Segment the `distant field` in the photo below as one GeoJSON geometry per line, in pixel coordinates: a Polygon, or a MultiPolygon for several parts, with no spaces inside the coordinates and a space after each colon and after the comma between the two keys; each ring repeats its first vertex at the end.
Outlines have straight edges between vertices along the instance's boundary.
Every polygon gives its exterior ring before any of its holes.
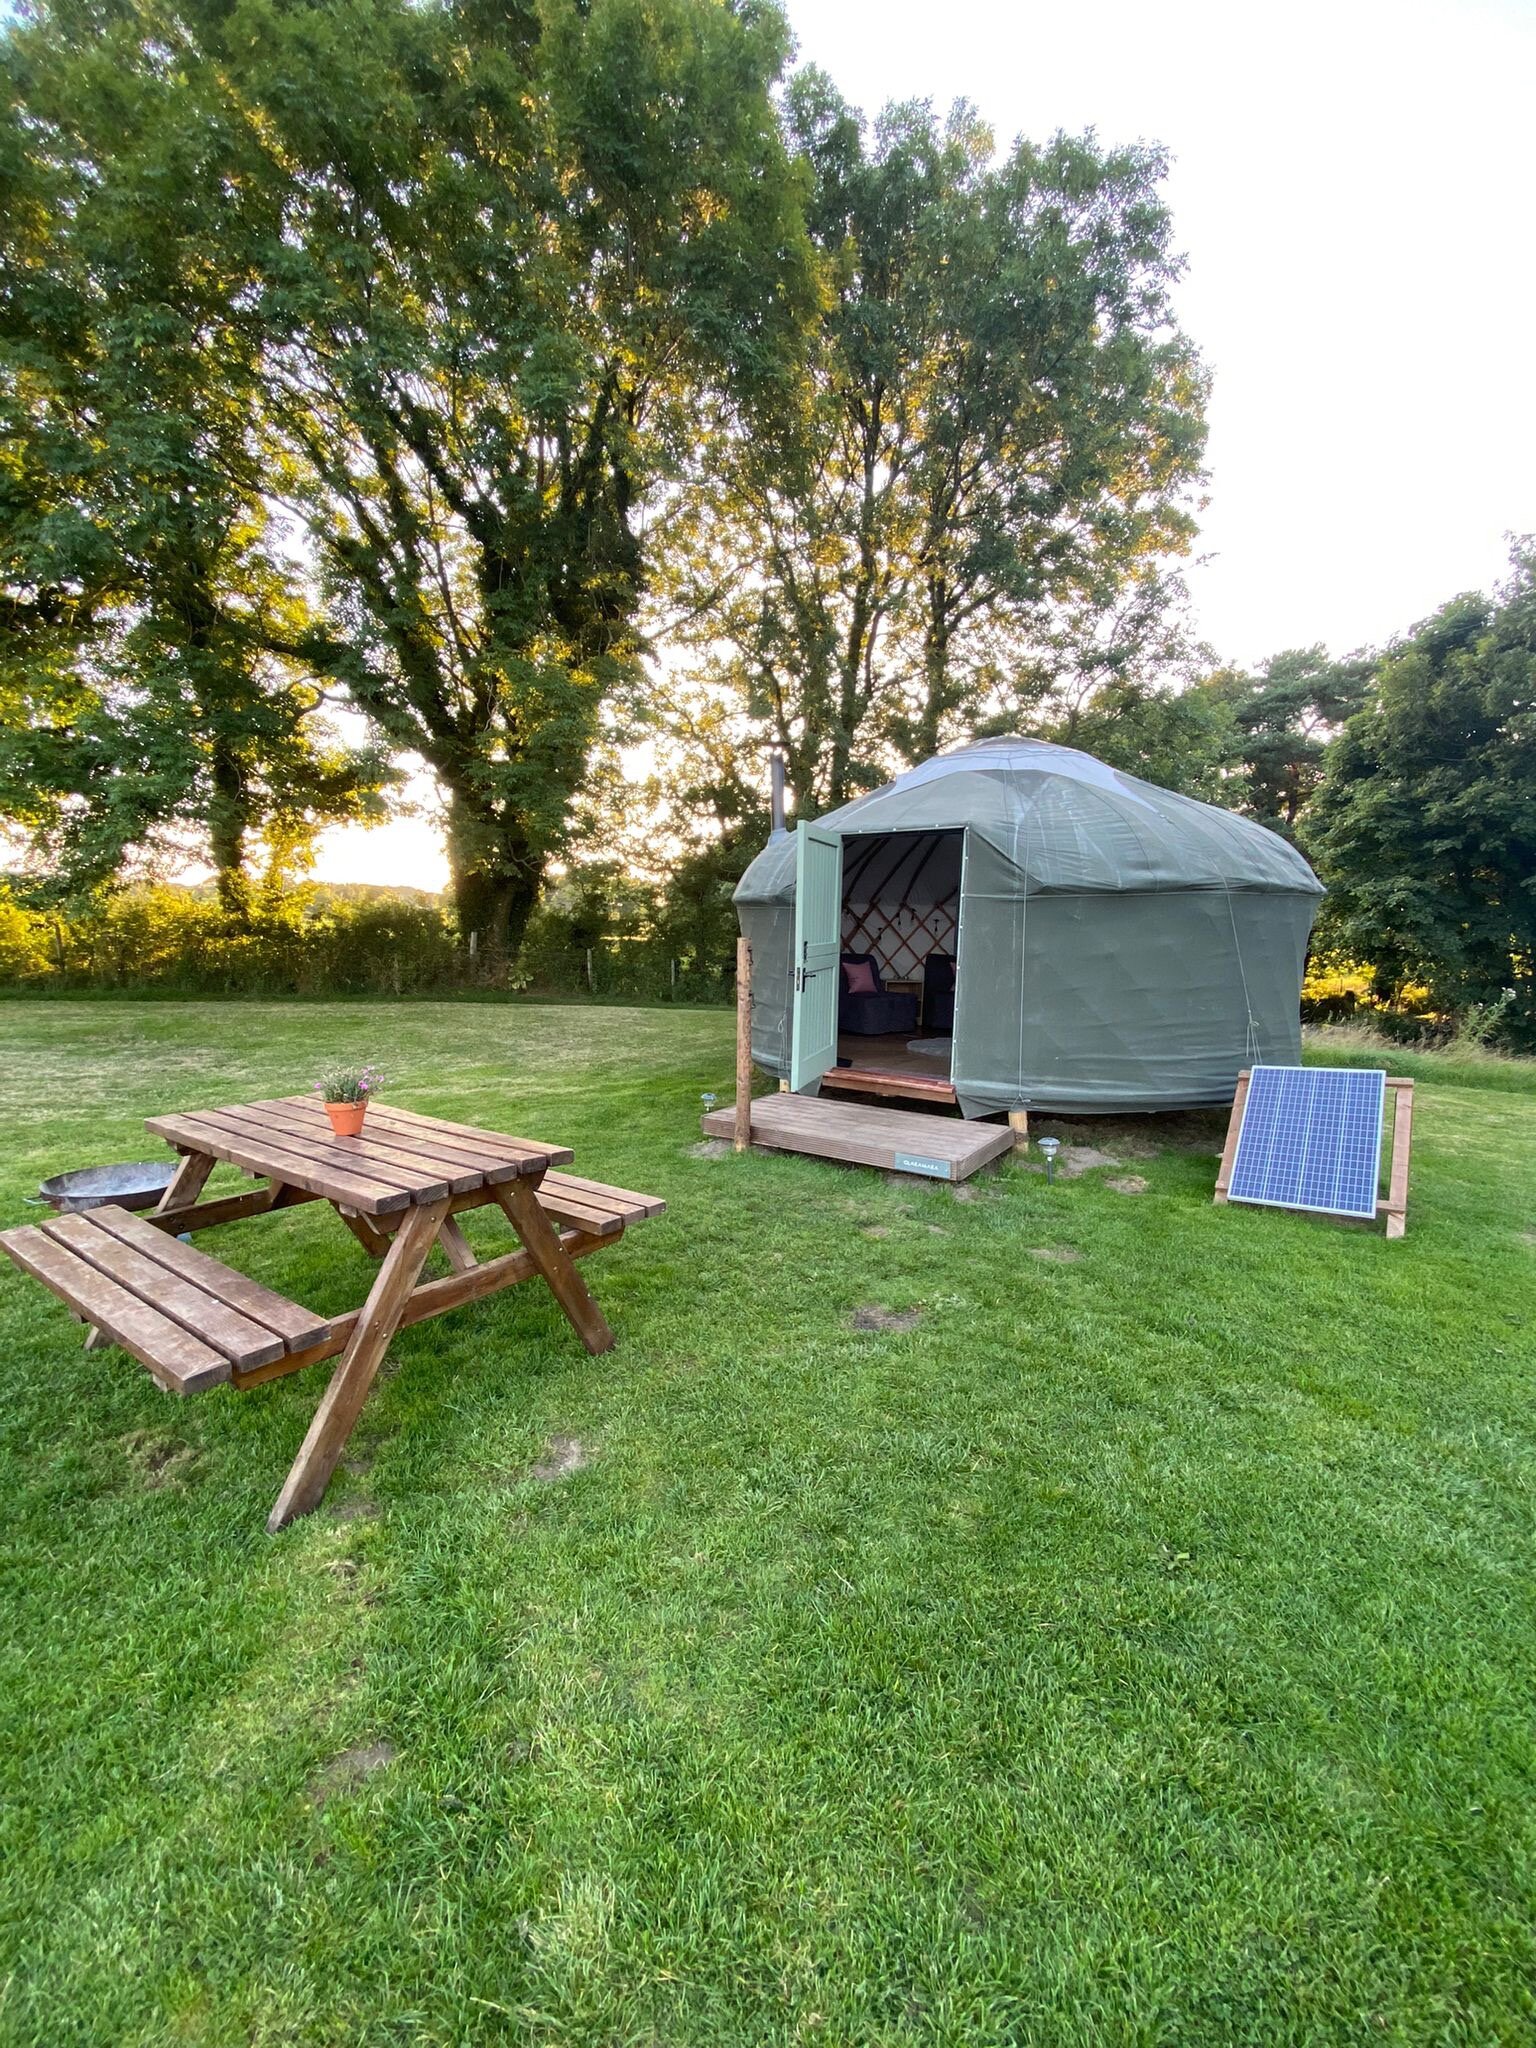
{"type": "MultiPolygon", "coordinates": [[[[1087,1136],[1120,1162],[1053,1185],[1015,1165],[957,1192],[789,1158],[695,1156],[700,1091],[731,1094],[728,1013],[532,1006],[89,1002],[0,1004],[4,1223],[47,1172],[150,1152],[145,1114],[304,1088],[327,1057],[377,1058],[399,1103],[572,1143],[579,1172],[665,1195],[670,1211],[587,1268],[620,1347],[593,1360],[531,1287],[403,1336],[325,1509],[274,1540],[261,1525],[318,1397],[324,1372],[177,1404],[116,1351],[87,1355],[59,1304],[9,1268],[0,1276],[0,1451],[7,1507],[0,1603],[0,2041],[30,2044],[572,2044],[572,2048],[1055,2044],[1478,2044],[1536,2039],[1536,1404],[1536,1071],[1385,1058],[1420,1080],[1408,1239],[1211,1205],[1216,1125],[1182,1118],[1163,1152],[1100,1121],[1087,1136]]],[[[311,1207],[209,1236],[209,1248],[319,1310],[355,1305],[372,1269],[331,1214],[311,1207]]]]}

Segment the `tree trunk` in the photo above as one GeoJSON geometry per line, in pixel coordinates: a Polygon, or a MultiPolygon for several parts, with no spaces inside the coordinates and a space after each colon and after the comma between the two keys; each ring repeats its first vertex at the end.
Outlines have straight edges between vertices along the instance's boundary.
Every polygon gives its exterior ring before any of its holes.
{"type": "Polygon", "coordinates": [[[447,837],[455,911],[462,936],[477,933],[481,952],[508,958],[517,952],[539,893],[543,866],[521,832],[459,790],[449,796],[447,837]]]}
{"type": "Polygon", "coordinates": [[[216,740],[212,751],[211,770],[213,789],[207,817],[211,858],[215,869],[218,898],[222,909],[229,915],[245,918],[250,908],[249,878],[245,870],[245,843],[249,822],[249,805],[239,764],[216,740]]]}
{"type": "Polygon", "coordinates": [[[912,733],[912,756],[914,763],[925,761],[938,753],[943,718],[949,707],[949,626],[943,614],[943,586],[930,585],[930,614],[924,637],[924,691],[923,706],[912,733]]]}

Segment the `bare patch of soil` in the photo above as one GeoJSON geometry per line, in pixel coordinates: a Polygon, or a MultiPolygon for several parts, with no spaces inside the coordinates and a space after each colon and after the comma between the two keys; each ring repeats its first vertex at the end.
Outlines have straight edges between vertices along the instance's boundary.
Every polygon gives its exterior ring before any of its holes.
{"type": "Polygon", "coordinates": [[[157,1490],[179,1485],[196,1461],[197,1453],[194,1447],[169,1435],[149,1430],[135,1430],[118,1439],[137,1481],[147,1490],[157,1490]]]}
{"type": "Polygon", "coordinates": [[[531,1477],[543,1482],[552,1482],[570,1476],[586,1467],[591,1461],[589,1451],[577,1437],[560,1434],[551,1438],[543,1457],[530,1468],[531,1477]]]}
{"type": "Polygon", "coordinates": [[[855,1310],[850,1319],[853,1330],[864,1332],[905,1333],[917,1327],[921,1320],[921,1310],[892,1311],[877,1305],[865,1305],[855,1310]]]}
{"type": "Polygon", "coordinates": [[[311,1779],[306,1789],[311,1802],[318,1810],[336,1795],[354,1790],[376,1772],[395,1761],[399,1753],[397,1747],[386,1739],[344,1751],[324,1766],[311,1779]]]}
{"type": "Polygon", "coordinates": [[[1149,1159],[1167,1151],[1221,1154],[1230,1115],[1226,1108],[1115,1117],[1031,1117],[1030,1136],[1055,1135],[1063,1141],[1063,1148],[1089,1148],[1114,1155],[1112,1163],[1149,1159]]]}
{"type": "Polygon", "coordinates": [[[1081,1250],[1067,1246],[1049,1247],[1029,1248],[1027,1255],[1041,1262],[1066,1264],[1080,1262],[1084,1256],[1081,1250]]]}
{"type": "Polygon", "coordinates": [[[1104,1185],[1111,1190],[1124,1195],[1133,1196],[1146,1192],[1150,1184],[1144,1177],[1135,1174],[1106,1179],[1104,1185]]]}
{"type": "Polygon", "coordinates": [[[718,1159],[729,1155],[733,1149],[731,1141],[723,1138],[707,1138],[686,1148],[687,1156],[705,1159],[718,1159]]]}
{"type": "Polygon", "coordinates": [[[1068,1180],[1077,1178],[1088,1172],[1123,1165],[1122,1158],[1089,1145],[1063,1144],[1056,1162],[1056,1177],[1068,1180]]]}
{"type": "Polygon", "coordinates": [[[890,1237],[892,1231],[886,1226],[876,1225],[874,1226],[862,1226],[860,1234],[867,1238],[875,1240],[882,1240],[890,1237]]]}
{"type": "Polygon", "coordinates": [[[333,1521],[342,1523],[375,1518],[380,1513],[376,1502],[362,1495],[351,1495],[327,1504],[328,1517],[333,1521]]]}

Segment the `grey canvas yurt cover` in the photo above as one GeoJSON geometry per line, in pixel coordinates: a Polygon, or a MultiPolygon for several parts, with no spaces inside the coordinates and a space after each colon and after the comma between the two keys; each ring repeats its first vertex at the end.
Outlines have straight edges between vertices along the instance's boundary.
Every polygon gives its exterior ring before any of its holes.
{"type": "MultiPolygon", "coordinates": [[[[878,957],[893,980],[920,975],[924,953],[941,948],[955,960],[951,1076],[962,1112],[971,1117],[1017,1108],[1128,1111],[1229,1102],[1242,1066],[1299,1060],[1299,995],[1307,941],[1322,889],[1303,857],[1275,833],[1242,817],[1156,787],[1072,749],[1014,737],[979,743],[936,758],[815,822],[842,839],[843,947],[878,957]]],[[[734,892],[742,929],[753,947],[753,1058],[771,1074],[788,1075],[795,1018],[796,834],[776,832],[734,892]]]]}

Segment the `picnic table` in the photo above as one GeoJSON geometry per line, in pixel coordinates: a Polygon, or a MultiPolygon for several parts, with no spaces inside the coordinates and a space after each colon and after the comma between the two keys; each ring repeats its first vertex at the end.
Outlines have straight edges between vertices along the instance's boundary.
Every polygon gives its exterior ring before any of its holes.
{"type": "Polygon", "coordinates": [[[181,1153],[179,1165],[156,1210],[146,1217],[110,1206],[0,1233],[0,1247],[91,1325],[89,1343],[119,1343],[172,1392],[189,1393],[226,1382],[243,1389],[332,1357],[340,1358],[266,1525],[273,1532],[318,1506],[397,1330],[536,1277],[545,1283],[591,1354],[612,1348],[614,1335],[575,1264],[665,1208],[657,1198],[556,1172],[574,1159],[570,1149],[372,1103],[360,1136],[338,1139],[314,1097],[298,1096],[151,1118],[145,1127],[181,1153]],[[358,1311],[327,1319],[269,1290],[180,1239],[184,1234],[314,1201],[327,1201],[380,1266],[366,1300],[358,1311]],[[481,1261],[456,1220],[465,1210],[498,1206],[517,1240],[518,1249],[481,1261]],[[219,1162],[235,1166],[263,1183],[251,1191],[203,1200],[205,1184],[219,1162]],[[450,1269],[443,1278],[421,1278],[433,1246],[440,1247],[450,1269]]]}

